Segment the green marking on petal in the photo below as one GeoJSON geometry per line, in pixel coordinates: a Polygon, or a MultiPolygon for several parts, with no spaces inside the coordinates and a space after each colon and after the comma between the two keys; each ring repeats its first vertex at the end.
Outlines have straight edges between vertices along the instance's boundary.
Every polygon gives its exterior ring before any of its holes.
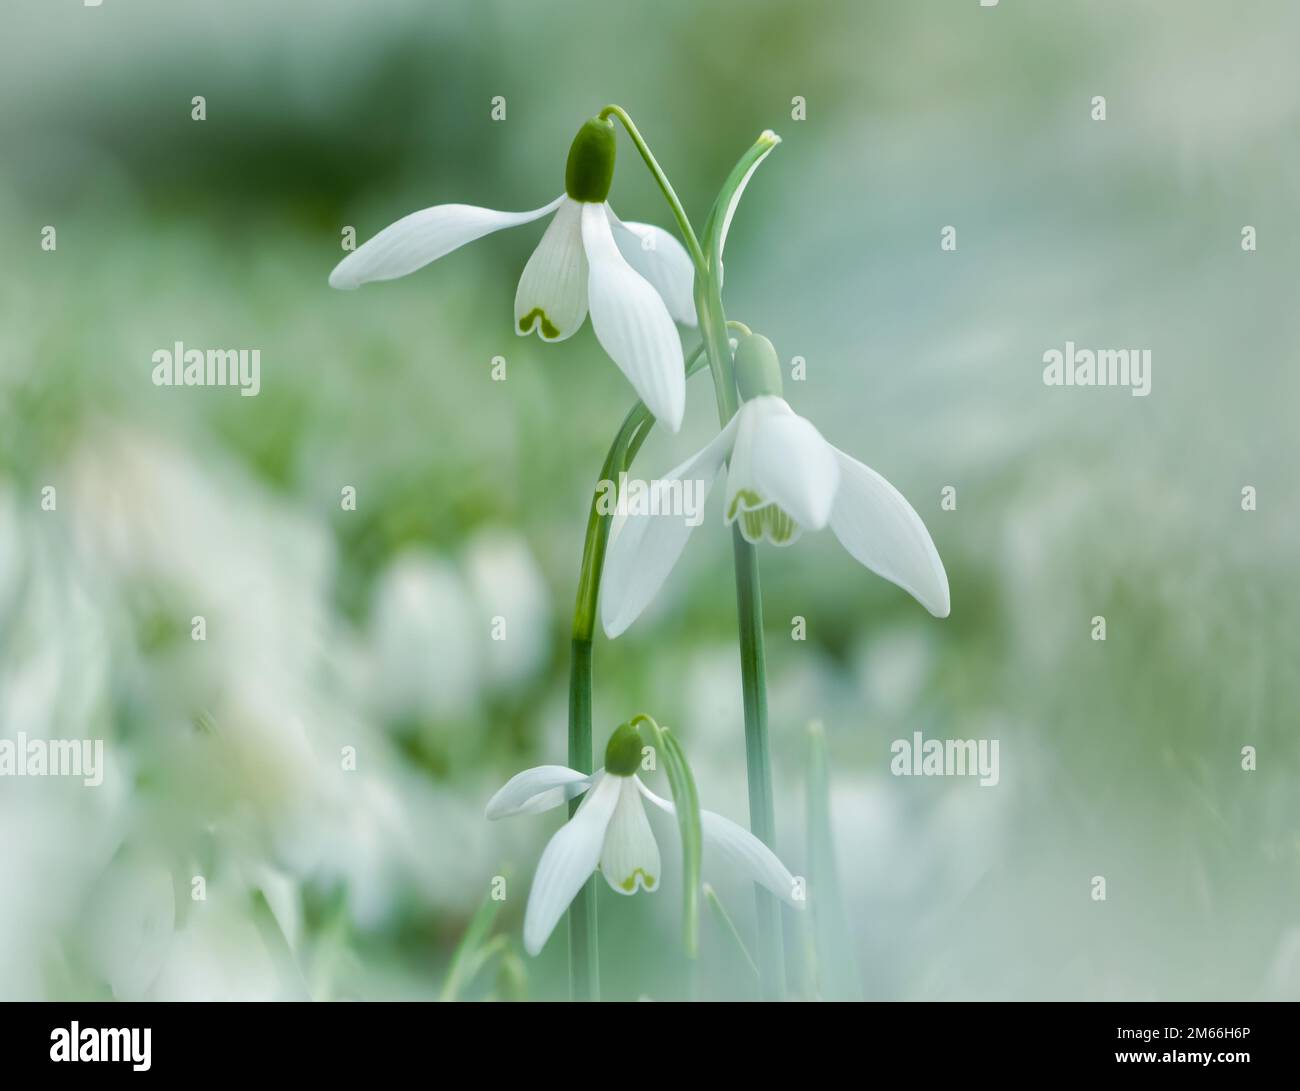
{"type": "Polygon", "coordinates": [[[770,503],[760,508],[754,508],[740,512],[739,521],[743,536],[750,542],[756,544],[765,539],[778,546],[791,543],[798,536],[799,526],[784,510],[774,504],[770,503]]]}
{"type": "Polygon", "coordinates": [[[797,527],[792,518],[781,509],[774,505],[768,510],[767,530],[772,543],[779,545],[787,544],[794,539],[797,527]]]}
{"type": "Polygon", "coordinates": [[[519,328],[521,333],[526,334],[530,333],[536,324],[540,324],[543,337],[551,339],[557,339],[560,332],[549,319],[542,308],[537,307],[519,320],[519,328]]]}
{"type": "Polygon", "coordinates": [[[648,890],[652,889],[655,885],[655,879],[642,869],[636,868],[632,874],[620,882],[620,888],[629,893],[633,893],[636,888],[638,875],[641,878],[642,886],[648,890]]]}
{"type": "Polygon", "coordinates": [[[758,509],[762,503],[762,498],[752,490],[746,489],[740,489],[736,493],[728,510],[727,519],[732,521],[737,517],[737,513],[743,504],[744,509],[758,509]]]}

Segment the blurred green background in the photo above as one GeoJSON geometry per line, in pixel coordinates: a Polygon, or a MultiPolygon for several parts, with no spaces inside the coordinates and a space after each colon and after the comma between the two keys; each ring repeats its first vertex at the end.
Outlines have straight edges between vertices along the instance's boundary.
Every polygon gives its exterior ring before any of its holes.
{"type": "MultiPolygon", "coordinates": [[[[953,616],[942,622],[852,561],[828,533],[762,552],[781,855],[797,875],[808,867],[808,721],[826,723],[833,825],[853,957],[866,998],[1300,998],[1300,794],[1296,790],[1298,463],[1300,80],[1294,61],[1300,10],[1285,1],[1198,5],[1110,0],[872,3],[316,0],[312,2],[12,1],[0,20],[0,737],[104,738],[110,767],[102,788],[51,778],[0,778],[0,998],[434,997],[493,875],[508,876],[489,959],[455,995],[552,998],[566,994],[563,929],[535,961],[518,942],[528,882],[558,814],[486,824],[488,795],[521,767],[564,761],[568,628],[590,487],[631,391],[586,328],[559,347],[511,333],[512,294],[541,226],[495,234],[406,279],[342,294],[325,285],[348,224],[364,239],[408,211],[445,201],[527,210],[559,194],[569,139],[607,101],[629,109],[699,225],[734,160],[765,127],[785,138],[751,183],[728,242],[726,307],[808,366],[787,397],[828,437],[897,484],[927,522],[950,574],[953,616]],[[261,349],[262,393],[153,387],[151,353],[174,343],[261,349]],[[1153,393],[1044,387],[1041,354],[1065,343],[1153,350],[1153,393]],[[929,737],[999,739],[1001,783],[890,776],[890,743],[919,729],[929,737]],[[207,618],[207,642],[189,640],[191,616],[207,618]],[[957,227],[958,251],[940,252],[943,226],[957,227]],[[1242,226],[1258,229],[1258,252],[1241,250],[1242,226]]],[[[624,638],[596,643],[595,733],[646,710],[683,738],[707,807],[745,821],[744,757],[729,550],[716,498],[664,595],[624,638]]],[[[600,893],[605,995],[616,998],[684,996],[677,887],[647,898],[600,893]]],[[[680,436],[654,435],[637,465],[660,473],[706,442],[716,424],[708,378],[698,378],[680,436]]],[[[705,997],[753,993],[733,944],[709,917],[697,990],[705,997]]],[[[623,218],[672,224],[626,139],[610,200],[623,218]]],[[[803,919],[787,933],[793,996],[828,995],[803,919]]],[[[724,875],[708,875],[747,939],[751,897],[724,875]]]]}

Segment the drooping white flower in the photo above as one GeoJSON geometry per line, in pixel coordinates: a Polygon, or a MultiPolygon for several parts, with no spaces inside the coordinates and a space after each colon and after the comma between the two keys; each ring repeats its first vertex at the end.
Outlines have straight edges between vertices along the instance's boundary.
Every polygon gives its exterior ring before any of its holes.
{"type": "MultiPolygon", "coordinates": [[[[544,812],[586,793],[576,815],[551,838],[538,865],[525,913],[524,942],[529,954],[538,954],[577,893],[598,868],[614,891],[626,895],[659,889],[660,852],[644,807],[644,800],[670,814],[676,814],[673,803],[656,795],[637,777],[641,743],[633,728],[625,723],[611,738],[604,767],[589,775],[558,765],[539,766],[517,774],[492,797],[485,810],[488,819],[544,812]]],[[[796,908],[793,877],[769,847],[739,825],[715,813],[700,810],[704,866],[710,867],[722,860],[728,868],[761,885],[796,908]]]]}
{"type": "Polygon", "coordinates": [[[606,201],[614,167],[615,138],[611,123],[595,119],[585,124],[572,145],[566,167],[566,192],[537,210],[513,213],[460,204],[439,205],[415,212],[395,222],[343,259],[330,274],[331,287],[350,290],[364,283],[404,276],[487,234],[553,215],[550,224],[524,269],[515,298],[515,332],[524,336],[536,330],[543,341],[563,341],[578,331],[590,311],[596,337],[656,418],[675,432],[680,428],[686,398],[682,347],[673,320],[696,325],[693,295],[694,267],[684,248],[670,233],[652,225],[621,222],[606,201]]]}
{"type": "MultiPolygon", "coordinates": [[[[909,592],[937,618],[950,613],[949,586],[943,565],[924,523],[902,495],[878,473],[828,443],[809,421],[795,413],[780,395],[780,373],[774,349],[765,338],[757,335],[744,337],[736,349],[737,382],[746,401],[710,444],[666,475],[665,481],[697,479],[706,492],[729,459],[724,515],[726,524],[737,523],[748,542],[768,541],[780,547],[794,543],[804,531],[829,527],[855,560],[909,592]]],[[[626,630],[652,600],[681,554],[694,527],[682,514],[632,514],[615,516],[602,578],[601,615],[605,633],[614,638],[626,630]]]]}

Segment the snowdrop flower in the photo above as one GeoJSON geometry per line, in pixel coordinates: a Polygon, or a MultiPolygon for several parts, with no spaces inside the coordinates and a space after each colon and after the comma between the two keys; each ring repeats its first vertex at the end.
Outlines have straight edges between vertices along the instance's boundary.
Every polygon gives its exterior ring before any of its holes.
{"type": "MultiPolygon", "coordinates": [[[[780,547],[794,543],[804,531],[829,527],[856,560],[915,596],[935,617],[946,617],[950,610],[948,581],[940,558],[920,517],[892,485],[873,470],[829,444],[809,421],[796,414],[781,396],[780,364],[769,340],[756,334],[741,338],[735,353],[737,383],[744,402],[715,440],[668,474],[665,480],[701,478],[706,492],[728,459],[725,523],[739,523],[744,538],[755,543],[766,540],[780,547]]],[[[619,636],[643,612],[678,559],[693,528],[683,516],[674,514],[616,516],[608,546],[601,592],[602,623],[609,637],[619,636]]]]}
{"type": "Polygon", "coordinates": [[[686,400],[683,352],[673,320],[695,326],[694,267],[682,244],[657,226],[620,221],[606,201],[612,180],[616,143],[612,122],[593,118],[581,128],[571,147],[566,166],[565,192],[539,209],[515,213],[457,204],[441,205],[417,211],[392,224],[342,260],[329,276],[330,286],[341,289],[404,276],[482,236],[552,215],[551,222],[524,270],[518,286],[514,315],[517,334],[526,335],[535,330],[545,342],[565,341],[581,327],[589,310],[596,337],[656,418],[674,431],[679,430],[686,400]]]}
{"type": "MultiPolygon", "coordinates": [[[[543,812],[587,793],[575,816],[552,837],[539,862],[526,909],[523,940],[530,955],[538,954],[568,907],[589,877],[599,868],[612,890],[629,896],[641,889],[652,892],[659,888],[660,851],[651,830],[643,800],[673,815],[675,805],[651,792],[636,775],[642,756],[642,737],[633,725],[625,722],[609,739],[603,768],[589,775],[559,765],[540,766],[517,774],[492,797],[485,810],[488,819],[543,812]]],[[[768,847],[742,827],[714,813],[700,811],[705,864],[721,860],[797,908],[791,874],[768,847]]]]}

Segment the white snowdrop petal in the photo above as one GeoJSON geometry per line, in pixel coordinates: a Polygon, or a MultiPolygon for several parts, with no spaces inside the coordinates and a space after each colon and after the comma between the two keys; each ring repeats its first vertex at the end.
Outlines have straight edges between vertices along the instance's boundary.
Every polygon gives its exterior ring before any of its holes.
{"type": "MultiPolygon", "coordinates": [[[[738,824],[716,813],[702,809],[700,813],[703,848],[702,864],[707,869],[720,865],[734,874],[763,886],[795,908],[802,908],[804,901],[794,898],[794,877],[769,847],[738,824]]],[[[638,781],[638,788],[645,798],[669,814],[676,815],[675,804],[658,796],[638,781]]]]}
{"type": "Polygon", "coordinates": [[[620,777],[620,795],[607,831],[600,861],[600,868],[609,886],[620,894],[633,895],[640,887],[651,893],[657,889],[661,872],[660,852],[647,818],[636,780],[631,777],[620,777]]]}
{"type": "Polygon", "coordinates": [[[555,807],[579,795],[591,785],[592,777],[567,767],[556,765],[547,765],[526,770],[512,777],[492,798],[487,805],[484,815],[490,820],[522,814],[538,813],[555,807]]]}
{"type": "Polygon", "coordinates": [[[531,956],[538,954],[575,896],[594,871],[600,858],[606,831],[619,797],[618,778],[603,774],[598,778],[577,813],[550,840],[540,860],[530,893],[525,915],[524,934],[525,948],[531,956]]]}
{"type": "Polygon", "coordinates": [[[950,610],[949,585],[942,561],[923,522],[904,497],[881,475],[841,451],[835,450],[840,469],[840,482],[830,519],[831,529],[850,554],[862,564],[912,595],[936,617],[948,617],[950,610]]]}
{"type": "Polygon", "coordinates": [[[583,241],[588,261],[588,301],[593,328],[601,345],[627,378],[657,421],[675,432],[680,429],[685,403],[685,367],[679,336],[665,303],[649,282],[628,264],[614,240],[604,204],[586,203],[582,208],[583,241]]]}
{"type": "Polygon", "coordinates": [[[534,221],[556,210],[566,198],[562,196],[542,208],[524,212],[503,212],[470,205],[452,204],[435,206],[411,213],[387,227],[339,262],[329,276],[330,286],[337,289],[354,289],[367,282],[394,279],[408,274],[472,241],[492,232],[534,221]]]}
{"type": "Polygon", "coordinates": [[[566,196],[526,265],[518,285],[514,310],[516,332],[522,336],[536,329],[544,341],[562,341],[573,335],[586,319],[588,266],[582,240],[581,221],[581,205],[566,196]]]}
{"type": "MultiPolygon", "coordinates": [[[[694,527],[685,514],[639,514],[615,515],[611,530],[602,577],[600,604],[602,625],[610,638],[617,637],[637,619],[658,592],[682,553],[694,527]]],[[[737,417],[732,420],[706,447],[661,478],[661,482],[698,482],[696,496],[701,512],[708,493],[731,449],[737,426],[737,417]]]]}
{"type": "Polygon", "coordinates": [[[839,472],[834,450],[808,420],[791,412],[768,412],[757,418],[751,455],[753,479],[759,493],[789,514],[798,525],[807,530],[819,530],[827,526],[839,481],[839,472]]]}
{"type": "Polygon", "coordinates": [[[736,426],[735,441],[728,466],[724,516],[728,525],[734,521],[741,512],[763,506],[770,501],[760,495],[753,468],[754,446],[757,422],[763,415],[782,411],[778,406],[770,404],[779,402],[786,412],[793,413],[783,400],[774,398],[757,398],[743,402],[734,419],[736,426]]]}
{"type": "Polygon", "coordinates": [[[657,290],[675,321],[695,327],[698,322],[694,299],[695,267],[685,247],[670,233],[654,225],[622,221],[609,209],[609,215],[616,244],[627,262],[657,290]]]}

